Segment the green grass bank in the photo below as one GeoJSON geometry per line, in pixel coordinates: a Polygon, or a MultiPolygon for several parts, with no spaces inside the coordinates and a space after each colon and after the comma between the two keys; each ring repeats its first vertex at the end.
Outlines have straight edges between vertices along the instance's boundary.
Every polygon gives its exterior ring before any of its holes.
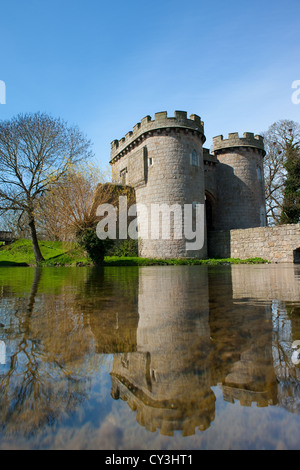
{"type": "MultiPolygon", "coordinates": [[[[55,267],[72,266],[92,266],[92,263],[84,251],[76,243],[67,243],[59,242],[41,241],[40,245],[45,261],[41,263],[41,266],[55,267]]],[[[204,260],[186,259],[173,259],[167,260],[151,259],[147,259],[135,257],[105,257],[104,266],[142,266],[165,265],[213,265],[236,264],[256,264],[267,263],[267,261],[260,258],[254,258],[246,260],[234,259],[208,259],[204,260]]],[[[35,261],[31,240],[16,240],[12,245],[0,246],[0,267],[11,266],[35,266],[35,261]]]]}

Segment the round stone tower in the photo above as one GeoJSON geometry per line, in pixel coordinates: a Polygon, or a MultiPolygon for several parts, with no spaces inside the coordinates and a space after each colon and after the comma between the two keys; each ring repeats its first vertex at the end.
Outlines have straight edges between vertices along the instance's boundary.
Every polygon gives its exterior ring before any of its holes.
{"type": "Polygon", "coordinates": [[[207,254],[205,235],[205,215],[204,211],[205,197],[203,151],[202,145],[205,141],[204,126],[199,116],[193,114],[187,119],[187,113],[182,111],[175,111],[174,117],[168,117],[166,112],[156,113],[153,121],[149,115],[144,118],[121,141],[112,141],[111,159],[113,182],[119,184],[126,184],[135,188],[138,211],[139,243],[139,256],[150,258],[205,258],[207,254]],[[195,233],[194,241],[191,236],[195,233]],[[196,211],[199,217],[197,222],[196,211]]]}
{"type": "Polygon", "coordinates": [[[238,133],[230,133],[228,139],[224,139],[222,135],[213,138],[213,153],[218,158],[219,163],[216,167],[217,198],[215,219],[215,229],[220,230],[243,229],[255,227],[266,226],[266,216],[264,186],[263,159],[265,155],[263,137],[249,133],[244,133],[242,138],[238,133]]]}

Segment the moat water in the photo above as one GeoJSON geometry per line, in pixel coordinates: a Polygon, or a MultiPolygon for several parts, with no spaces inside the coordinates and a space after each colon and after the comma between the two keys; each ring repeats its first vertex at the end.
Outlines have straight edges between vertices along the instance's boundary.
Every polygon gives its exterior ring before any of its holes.
{"type": "Polygon", "coordinates": [[[217,267],[192,266],[136,267],[95,269],[91,268],[0,268],[0,449],[126,449],[174,450],[211,449],[300,449],[300,362],[294,341],[300,341],[300,265],[242,265],[217,267]]]}

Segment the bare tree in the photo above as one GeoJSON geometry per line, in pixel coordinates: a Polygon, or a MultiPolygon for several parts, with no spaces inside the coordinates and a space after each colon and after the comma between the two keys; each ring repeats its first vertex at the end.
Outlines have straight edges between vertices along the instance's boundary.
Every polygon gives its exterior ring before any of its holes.
{"type": "Polygon", "coordinates": [[[0,223],[0,230],[11,232],[14,239],[21,238],[30,238],[30,231],[28,225],[24,219],[27,217],[21,217],[21,212],[11,211],[7,211],[1,216],[0,223]]]}
{"type": "Polygon", "coordinates": [[[286,172],[285,165],[287,157],[287,153],[290,147],[299,145],[300,139],[300,124],[289,120],[282,120],[275,123],[269,127],[268,131],[264,133],[265,147],[267,153],[264,160],[265,191],[266,205],[268,221],[271,224],[278,224],[280,221],[284,196],[284,192],[286,176],[286,172]]]}
{"type": "Polygon", "coordinates": [[[106,177],[106,172],[93,165],[78,165],[69,169],[56,184],[50,186],[49,190],[41,202],[37,210],[37,223],[39,230],[43,233],[45,237],[51,240],[70,241],[75,240],[78,232],[91,227],[96,223],[96,214],[92,212],[96,191],[98,184],[105,181],[106,177]]]}
{"type": "Polygon", "coordinates": [[[37,113],[33,114],[19,115],[11,120],[0,122],[0,215],[11,210],[26,215],[31,235],[36,262],[39,263],[43,258],[38,242],[35,214],[37,205],[49,187],[58,183],[68,170],[73,165],[92,156],[90,141],[81,133],[77,127],[69,127],[63,120],[51,117],[46,114],[37,113]]]}

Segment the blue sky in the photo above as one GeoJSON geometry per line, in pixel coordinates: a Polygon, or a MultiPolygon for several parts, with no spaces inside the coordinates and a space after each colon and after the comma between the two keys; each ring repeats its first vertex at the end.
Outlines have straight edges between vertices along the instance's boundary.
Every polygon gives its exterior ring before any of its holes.
{"type": "Polygon", "coordinates": [[[176,109],[200,115],[205,124],[206,146],[210,147],[213,136],[230,132],[263,132],[274,122],[281,119],[300,121],[300,106],[292,103],[292,82],[300,79],[300,0],[290,0],[286,3],[276,0],[246,1],[156,0],[149,2],[133,0],[122,1],[82,0],[0,0],[0,37],[1,45],[0,78],[6,85],[6,105],[0,105],[0,119],[8,119],[19,113],[43,111],[77,125],[93,142],[97,162],[105,166],[109,161],[111,140],[122,138],[142,117],[166,110],[171,117],[176,109]]]}

